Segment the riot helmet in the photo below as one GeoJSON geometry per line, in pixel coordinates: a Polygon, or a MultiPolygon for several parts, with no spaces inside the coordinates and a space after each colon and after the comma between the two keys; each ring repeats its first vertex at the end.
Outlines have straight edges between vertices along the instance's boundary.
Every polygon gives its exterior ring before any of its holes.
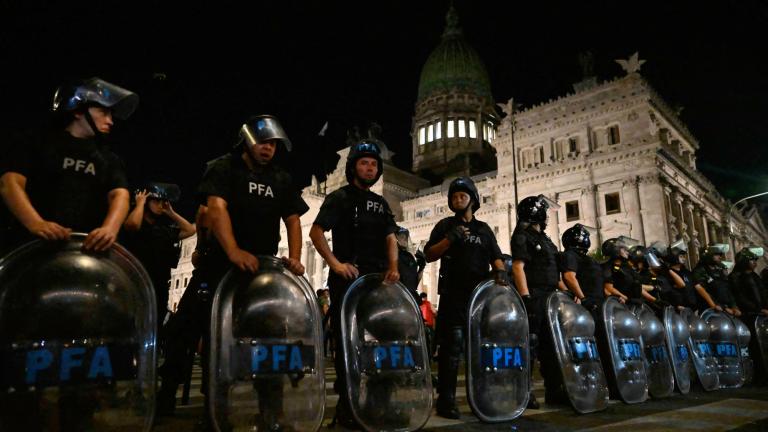
{"type": "Polygon", "coordinates": [[[645,260],[646,248],[641,245],[635,245],[629,249],[629,259],[632,263],[637,264],[641,264],[646,265],[645,260]]]}
{"type": "Polygon", "coordinates": [[[679,239],[663,250],[658,249],[663,259],[670,265],[685,264],[687,256],[687,245],[683,239],[679,239]]]}
{"type": "Polygon", "coordinates": [[[465,192],[470,196],[473,213],[477,211],[480,207],[479,193],[473,181],[468,177],[458,177],[451,182],[448,191],[448,205],[450,210],[456,213],[463,212],[467,209],[456,209],[452,204],[452,197],[455,192],[465,192]]]}
{"type": "Polygon", "coordinates": [[[518,221],[534,224],[539,224],[542,229],[546,228],[547,214],[548,209],[556,210],[560,207],[557,203],[540,194],[537,196],[530,196],[525,198],[518,203],[517,214],[518,221]]]}
{"type": "Polygon", "coordinates": [[[751,262],[755,262],[764,255],[764,251],[762,247],[745,247],[736,254],[736,263],[737,269],[746,268],[751,262]]]}
{"type": "Polygon", "coordinates": [[[701,250],[701,258],[703,262],[707,265],[715,265],[719,263],[715,259],[716,256],[719,256],[722,260],[728,252],[731,247],[727,244],[719,243],[713,243],[708,245],[701,250]]]}
{"type": "Polygon", "coordinates": [[[629,249],[639,243],[635,240],[624,236],[620,236],[617,238],[612,238],[607,240],[602,244],[601,251],[603,256],[612,259],[629,259],[629,249]]]}
{"type": "Polygon", "coordinates": [[[358,160],[364,157],[374,158],[377,162],[377,174],[373,180],[363,180],[358,177],[358,181],[367,186],[371,186],[376,183],[383,173],[383,160],[381,156],[380,146],[371,140],[365,139],[351,146],[346,162],[345,171],[346,178],[348,183],[352,184],[353,180],[356,176],[356,165],[358,160]]]}
{"type": "Polygon", "coordinates": [[[568,229],[563,233],[562,238],[563,245],[567,251],[569,249],[574,249],[582,253],[586,254],[591,246],[590,235],[589,231],[582,225],[577,223],[572,227],[568,229]]]}
{"type": "Polygon", "coordinates": [[[240,143],[244,143],[251,146],[268,141],[274,140],[281,144],[286,151],[290,152],[292,149],[292,144],[284,130],[278,119],[271,115],[257,115],[248,119],[241,127],[239,132],[240,138],[240,143]]]}
{"type": "MultiPolygon", "coordinates": [[[[138,105],[139,97],[135,93],[103,80],[97,77],[92,78],[61,86],[56,89],[53,100],[52,111],[56,113],[83,111],[87,111],[87,107],[96,105],[111,109],[115,117],[125,120],[134,112],[138,105]]],[[[92,124],[95,133],[99,133],[92,124]]]]}
{"type": "Polygon", "coordinates": [[[398,245],[402,249],[408,249],[410,242],[410,234],[408,229],[399,225],[396,233],[395,233],[398,245]]]}
{"type": "Polygon", "coordinates": [[[145,190],[148,192],[148,198],[163,201],[176,202],[179,200],[181,192],[178,185],[174,184],[155,182],[149,182],[145,190]]]}

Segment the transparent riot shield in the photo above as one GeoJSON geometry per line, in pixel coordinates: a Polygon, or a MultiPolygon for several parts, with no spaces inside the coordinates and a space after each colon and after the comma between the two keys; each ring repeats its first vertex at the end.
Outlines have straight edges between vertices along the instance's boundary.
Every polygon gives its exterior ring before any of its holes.
{"type": "Polygon", "coordinates": [[[713,352],[710,342],[710,334],[709,325],[689,308],[686,308],[681,311],[680,315],[688,325],[690,336],[688,346],[693,366],[700,384],[705,391],[712,391],[719,389],[719,381],[718,364],[713,352]]]}
{"type": "Polygon", "coordinates": [[[480,283],[475,289],[470,300],[468,312],[468,335],[466,345],[466,363],[467,395],[470,406],[475,415],[484,422],[497,422],[511,420],[521,415],[526,407],[530,393],[529,334],[527,314],[521,299],[516,290],[508,286],[500,285],[491,280],[480,283]]]}
{"type": "Polygon", "coordinates": [[[758,315],[755,319],[754,325],[755,327],[755,333],[754,337],[756,338],[759,349],[759,360],[762,361],[763,366],[763,370],[768,371],[768,317],[763,315],[758,315]]]}
{"type": "Polygon", "coordinates": [[[752,335],[746,324],[739,318],[733,316],[729,316],[733,322],[737,330],[739,350],[739,357],[741,362],[742,378],[742,385],[748,384],[752,381],[754,374],[754,363],[749,348],[752,335]]]}
{"type": "Polygon", "coordinates": [[[86,234],[73,234],[69,240],[58,242],[34,241],[15,250],[0,260],[0,430],[6,431],[114,431],[149,431],[155,404],[155,369],[156,305],[151,283],[143,267],[126,249],[116,243],[107,252],[91,253],[82,250],[86,234]]]}
{"type": "Polygon", "coordinates": [[[595,322],[590,312],[580,305],[575,303],[571,295],[562,291],[556,291],[549,295],[547,303],[547,315],[565,388],[572,405],[575,410],[580,413],[589,413],[606,409],[609,397],[607,381],[600,361],[595,334],[595,322]]]}
{"type": "Polygon", "coordinates": [[[627,404],[640,403],[645,401],[648,396],[648,385],[644,355],[641,339],[641,323],[634,314],[614,297],[608,297],[602,307],[604,338],[608,350],[606,354],[609,359],[608,372],[608,377],[619,398],[627,404]]]}
{"type": "Polygon", "coordinates": [[[428,420],[432,407],[432,385],[423,319],[415,300],[401,283],[385,283],[380,273],[364,275],[352,283],[344,297],[341,314],[343,349],[350,406],[355,419],[368,431],[411,431],[421,428],[428,420]]]}
{"type": "Polygon", "coordinates": [[[674,375],[666,342],[665,329],[661,322],[649,306],[642,304],[632,306],[633,313],[639,318],[641,325],[641,339],[646,361],[646,371],[649,393],[652,398],[661,398],[670,396],[675,389],[674,375]]]}
{"type": "Polygon", "coordinates": [[[712,354],[717,362],[720,388],[739,388],[742,384],[742,371],[738,341],[738,335],[736,327],[726,313],[712,309],[708,309],[703,312],[701,318],[709,325],[710,335],[709,340],[712,354]]]}
{"type": "Polygon", "coordinates": [[[323,417],[325,402],[322,320],[315,295],[306,279],[295,275],[285,268],[280,259],[270,256],[259,256],[259,271],[254,275],[231,270],[221,282],[214,297],[212,308],[209,383],[210,413],[217,430],[290,430],[313,431],[319,428],[323,417]]]}
{"type": "Polygon", "coordinates": [[[688,325],[681,315],[677,314],[673,306],[667,306],[664,310],[663,314],[666,344],[674,374],[674,378],[675,386],[681,394],[686,394],[690,392],[691,378],[691,358],[688,344],[690,337],[690,333],[688,325]]]}

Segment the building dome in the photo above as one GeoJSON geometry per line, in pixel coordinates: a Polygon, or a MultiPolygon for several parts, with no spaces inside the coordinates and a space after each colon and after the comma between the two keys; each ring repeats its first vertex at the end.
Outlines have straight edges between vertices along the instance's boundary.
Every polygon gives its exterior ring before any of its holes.
{"type": "Polygon", "coordinates": [[[490,81],[487,71],[479,55],[465,40],[458,22],[458,16],[452,5],[446,16],[446,26],[441,42],[433,51],[424,65],[421,73],[418,91],[418,102],[436,94],[449,92],[455,88],[472,93],[478,96],[492,100],[490,81]]]}

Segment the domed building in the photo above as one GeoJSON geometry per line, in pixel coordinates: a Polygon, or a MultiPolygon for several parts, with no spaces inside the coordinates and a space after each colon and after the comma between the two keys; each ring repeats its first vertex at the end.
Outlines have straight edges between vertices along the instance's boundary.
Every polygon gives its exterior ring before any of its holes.
{"type": "Polygon", "coordinates": [[[484,65],[478,54],[464,38],[455,9],[451,6],[447,14],[445,29],[440,43],[429,56],[421,72],[412,130],[413,171],[435,184],[446,178],[462,175],[473,175],[496,169],[495,151],[490,143],[499,122],[491,92],[490,81],[484,65]]]}

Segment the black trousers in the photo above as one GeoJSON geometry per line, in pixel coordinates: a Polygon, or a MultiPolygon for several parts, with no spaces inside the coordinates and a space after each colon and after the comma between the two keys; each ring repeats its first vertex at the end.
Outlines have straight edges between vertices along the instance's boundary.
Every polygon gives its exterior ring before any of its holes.
{"type": "Polygon", "coordinates": [[[534,366],[538,358],[540,366],[540,371],[544,381],[545,390],[547,395],[565,392],[564,391],[562,376],[556,354],[554,344],[548,319],[546,317],[546,306],[548,295],[540,295],[531,299],[527,306],[529,326],[530,362],[529,369],[532,377],[534,366]]]}
{"type": "Polygon", "coordinates": [[[196,269],[181,299],[176,312],[169,320],[165,328],[165,346],[166,358],[161,370],[162,385],[158,397],[160,403],[170,405],[171,410],[175,402],[175,395],[179,385],[183,383],[187,376],[191,357],[195,353],[199,339],[203,339],[202,360],[202,392],[207,394],[208,384],[208,373],[210,338],[210,325],[212,301],[217,287],[227,270],[220,268],[215,270],[196,269]]]}
{"type": "MultiPolygon", "coordinates": [[[[337,408],[337,415],[342,416],[351,415],[351,409],[349,405],[350,396],[347,387],[346,373],[347,367],[344,360],[343,349],[343,343],[341,321],[341,312],[344,296],[354,280],[348,280],[332,272],[329,275],[328,284],[330,292],[331,304],[329,312],[331,315],[331,334],[334,342],[335,348],[334,366],[336,374],[336,379],[334,383],[334,390],[339,396],[339,400],[337,408]]],[[[361,266],[358,268],[360,277],[366,274],[383,272],[383,268],[361,266]]],[[[367,400],[372,403],[377,400],[381,401],[388,398],[388,396],[371,392],[367,400]]],[[[371,380],[370,385],[376,385],[376,380],[371,380]]],[[[387,392],[385,386],[380,386],[382,391],[387,392]]]]}
{"type": "Polygon", "coordinates": [[[440,325],[441,321],[451,321],[445,317],[438,316],[438,332],[437,336],[439,345],[438,352],[438,404],[450,408],[455,404],[455,398],[459,365],[464,351],[466,332],[466,327],[458,325],[451,325],[450,322],[446,325],[440,325]]]}

